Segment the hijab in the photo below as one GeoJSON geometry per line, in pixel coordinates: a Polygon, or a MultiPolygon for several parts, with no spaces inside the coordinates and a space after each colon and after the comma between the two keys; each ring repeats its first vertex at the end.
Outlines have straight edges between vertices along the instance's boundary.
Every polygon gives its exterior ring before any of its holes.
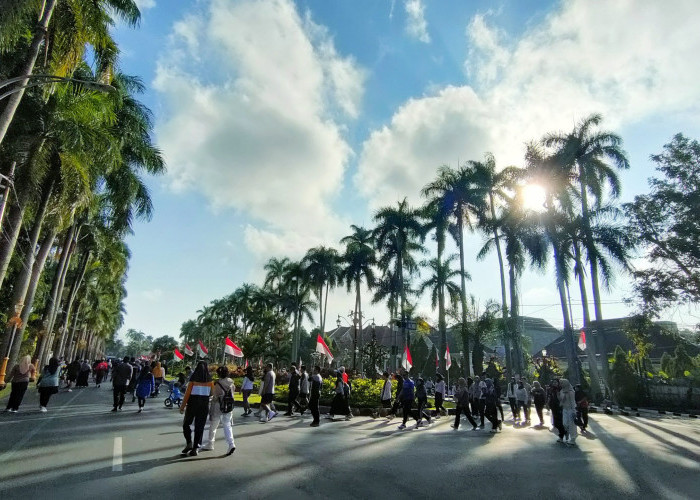
{"type": "Polygon", "coordinates": [[[20,359],[19,364],[19,370],[22,375],[26,375],[29,371],[31,366],[31,359],[29,355],[26,355],[20,359]]]}
{"type": "Polygon", "coordinates": [[[52,375],[56,374],[57,371],[59,366],[59,362],[57,358],[53,357],[49,360],[47,368],[48,372],[52,375]]]}
{"type": "Polygon", "coordinates": [[[211,376],[209,372],[207,363],[203,361],[199,361],[195,369],[190,378],[190,381],[195,382],[211,382],[211,376]]]}

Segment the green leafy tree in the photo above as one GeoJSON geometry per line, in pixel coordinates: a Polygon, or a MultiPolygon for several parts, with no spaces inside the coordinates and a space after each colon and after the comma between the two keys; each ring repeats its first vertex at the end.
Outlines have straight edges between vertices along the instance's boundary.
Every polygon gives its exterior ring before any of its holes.
{"type": "Polygon", "coordinates": [[[614,399],[621,404],[635,405],[639,403],[641,393],[638,380],[630,363],[627,355],[619,345],[614,351],[613,362],[610,372],[611,383],[614,399]]]}
{"type": "Polygon", "coordinates": [[[171,336],[166,335],[157,338],[153,340],[152,347],[152,351],[155,353],[160,353],[164,356],[178,346],[177,340],[171,336]]]}

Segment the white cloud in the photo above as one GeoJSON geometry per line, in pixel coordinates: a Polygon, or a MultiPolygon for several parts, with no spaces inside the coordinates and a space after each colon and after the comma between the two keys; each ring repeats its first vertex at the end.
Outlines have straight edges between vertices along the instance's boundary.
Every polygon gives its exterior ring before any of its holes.
{"type": "Polygon", "coordinates": [[[155,0],[135,0],[135,2],[137,6],[142,12],[145,10],[153,8],[157,5],[155,0]]]}
{"type": "Polygon", "coordinates": [[[407,15],[406,28],[406,32],[411,36],[424,43],[430,43],[431,40],[427,30],[427,22],[425,19],[425,7],[422,2],[422,0],[405,0],[404,6],[407,15]]]}
{"type": "Polygon", "coordinates": [[[434,175],[435,168],[442,164],[482,158],[485,151],[493,151],[500,165],[521,164],[525,143],[551,130],[568,129],[579,119],[593,112],[602,112],[606,118],[605,127],[613,129],[659,115],[676,115],[687,120],[697,120],[700,87],[696,83],[700,77],[700,65],[689,64],[700,50],[700,32],[690,20],[696,17],[697,5],[693,2],[677,2],[672,9],[658,2],[609,2],[603,5],[582,0],[570,0],[516,40],[508,40],[505,32],[488,25],[486,16],[476,15],[467,28],[470,51],[466,66],[475,85],[451,86],[436,90],[424,97],[409,100],[398,109],[387,126],[373,132],[363,145],[355,183],[369,200],[385,200],[416,194],[434,175]]]}
{"type": "Polygon", "coordinates": [[[248,226],[245,231],[245,240],[251,249],[270,255],[288,243],[290,233],[310,241],[332,234],[335,239],[339,221],[328,205],[328,200],[339,191],[346,165],[353,152],[343,136],[344,120],[358,115],[364,87],[365,74],[353,59],[339,54],[326,28],[314,23],[308,14],[302,19],[291,0],[249,1],[209,0],[201,11],[189,14],[173,26],[169,46],[158,63],[154,87],[165,97],[169,113],[157,126],[158,141],[166,156],[173,188],[199,190],[218,209],[231,207],[251,216],[262,227],[248,226]]]}
{"type": "Polygon", "coordinates": [[[145,290],[141,292],[141,296],[146,300],[150,302],[158,302],[163,295],[163,291],[158,288],[153,288],[155,289],[145,290]]]}

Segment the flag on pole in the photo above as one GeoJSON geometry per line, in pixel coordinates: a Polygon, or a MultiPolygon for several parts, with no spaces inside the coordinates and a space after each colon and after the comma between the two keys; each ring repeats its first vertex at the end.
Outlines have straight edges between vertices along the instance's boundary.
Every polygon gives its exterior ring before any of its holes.
{"type": "Polygon", "coordinates": [[[582,329],[580,332],[580,336],[578,342],[578,346],[581,350],[585,350],[586,348],[586,339],[585,330],[582,329]]]}
{"type": "Polygon", "coordinates": [[[446,363],[446,369],[449,370],[452,364],[451,359],[451,357],[449,349],[449,344],[447,344],[446,347],[445,357],[446,363]]]}
{"type": "Polygon", "coordinates": [[[405,347],[403,360],[402,365],[406,370],[410,370],[413,366],[412,359],[408,345],[405,347]]]}
{"type": "Polygon", "coordinates": [[[243,368],[247,369],[249,365],[249,362],[247,358],[246,357],[245,363],[245,367],[243,368]]]}
{"type": "Polygon", "coordinates": [[[439,355],[437,350],[436,348],[436,352],[435,365],[436,369],[439,368],[439,355]]]}
{"type": "Polygon", "coordinates": [[[184,355],[176,348],[174,350],[174,357],[173,361],[180,361],[184,359],[184,355]]]}
{"type": "Polygon", "coordinates": [[[243,353],[241,349],[227,336],[225,342],[224,352],[234,357],[243,357],[243,353]]]}
{"type": "Polygon", "coordinates": [[[193,356],[194,354],[193,350],[191,348],[187,343],[184,348],[184,353],[189,356],[193,356]]]}
{"type": "Polygon", "coordinates": [[[200,357],[207,357],[208,355],[208,350],[204,345],[201,340],[198,340],[198,344],[196,347],[198,351],[200,357]]]}
{"type": "Polygon", "coordinates": [[[261,357],[259,360],[258,366],[260,367],[258,368],[261,368],[263,367],[263,361],[261,357]]]}
{"type": "Polygon", "coordinates": [[[316,352],[318,352],[325,355],[329,362],[332,362],[334,358],[329,348],[325,342],[320,334],[317,337],[316,352]]]}

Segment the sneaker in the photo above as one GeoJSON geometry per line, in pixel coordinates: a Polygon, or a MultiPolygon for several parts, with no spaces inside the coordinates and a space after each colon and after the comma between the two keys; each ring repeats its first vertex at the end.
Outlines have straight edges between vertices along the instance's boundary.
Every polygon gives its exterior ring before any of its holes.
{"type": "Polygon", "coordinates": [[[334,419],[334,415],[328,414],[324,417],[327,419],[332,419],[330,420],[334,419]]]}
{"type": "Polygon", "coordinates": [[[424,424],[422,420],[420,421],[418,421],[416,425],[417,428],[425,426],[424,425],[424,424]]]}
{"type": "Polygon", "coordinates": [[[198,456],[198,450],[196,448],[189,450],[188,456],[190,456],[194,457],[198,456]]]}
{"type": "Polygon", "coordinates": [[[455,430],[458,430],[458,426],[456,426],[453,424],[452,424],[449,426],[455,430]]]}
{"type": "Polygon", "coordinates": [[[225,456],[229,456],[233,454],[235,452],[236,448],[235,446],[231,446],[225,456]]]}
{"type": "Polygon", "coordinates": [[[310,425],[310,427],[319,427],[320,425],[320,423],[318,422],[312,422],[310,425]]]}
{"type": "Polygon", "coordinates": [[[66,392],[72,392],[72,389],[69,388],[69,390],[68,388],[66,392]]]}
{"type": "Polygon", "coordinates": [[[288,412],[287,412],[282,415],[289,417],[293,416],[292,413],[288,412]]]}
{"type": "Polygon", "coordinates": [[[276,416],[277,416],[277,412],[273,411],[272,410],[268,416],[267,420],[270,421],[276,416]]]}
{"type": "Polygon", "coordinates": [[[47,408],[43,406],[41,408],[40,406],[40,411],[43,412],[47,412],[47,408]]]}
{"type": "Polygon", "coordinates": [[[474,431],[478,431],[480,429],[476,426],[475,426],[470,430],[474,431]]]}
{"type": "Polygon", "coordinates": [[[406,428],[406,425],[404,424],[402,424],[397,427],[399,428],[397,429],[402,430],[406,428]]]}
{"type": "Polygon", "coordinates": [[[192,450],[191,444],[187,444],[183,450],[181,451],[181,455],[185,456],[186,455],[192,450]]]}
{"type": "Polygon", "coordinates": [[[247,412],[245,412],[245,413],[240,416],[243,417],[247,417],[251,414],[247,412]]]}
{"type": "Polygon", "coordinates": [[[115,407],[110,411],[114,412],[117,412],[117,407],[115,407]]]}
{"type": "Polygon", "coordinates": [[[564,443],[564,440],[562,438],[558,438],[556,442],[559,443],[564,443]]]}
{"type": "Polygon", "coordinates": [[[352,416],[350,415],[346,416],[345,419],[346,421],[350,421],[352,418],[352,416]]]}
{"type": "Polygon", "coordinates": [[[576,444],[575,439],[571,440],[570,440],[565,443],[569,446],[576,446],[576,444]]]}
{"type": "Polygon", "coordinates": [[[142,412],[142,408],[139,408],[137,412],[137,413],[141,413],[142,412]]]}
{"type": "Polygon", "coordinates": [[[209,444],[208,444],[204,446],[199,450],[202,451],[214,451],[214,446],[209,444]]]}

